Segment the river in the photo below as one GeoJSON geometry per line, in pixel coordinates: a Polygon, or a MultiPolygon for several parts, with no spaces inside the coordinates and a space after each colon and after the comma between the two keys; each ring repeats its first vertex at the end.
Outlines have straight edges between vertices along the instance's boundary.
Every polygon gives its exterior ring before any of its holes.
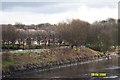
{"type": "Polygon", "coordinates": [[[120,57],[117,57],[109,60],[105,59],[107,60],[98,61],[94,61],[89,63],[81,64],[76,65],[62,68],[50,70],[42,72],[35,72],[27,74],[22,74],[15,77],[22,78],[20,77],[25,78],[89,78],[93,79],[98,78],[104,78],[108,79],[106,78],[111,78],[115,80],[115,79],[118,80],[120,79],[120,72],[119,74],[120,69],[120,65],[117,63],[120,63],[119,61],[120,57]],[[106,76],[102,77],[98,77],[94,76],[96,77],[91,77],[91,73],[106,73],[106,76]]]}

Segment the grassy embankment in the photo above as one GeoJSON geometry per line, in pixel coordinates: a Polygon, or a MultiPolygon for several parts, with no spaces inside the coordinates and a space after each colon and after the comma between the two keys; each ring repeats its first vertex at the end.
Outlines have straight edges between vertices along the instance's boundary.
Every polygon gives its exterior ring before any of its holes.
{"type": "Polygon", "coordinates": [[[66,61],[66,63],[70,61],[73,61],[84,58],[91,58],[102,55],[104,54],[101,52],[95,51],[91,49],[87,48],[76,48],[70,49],[66,48],[62,48],[60,49],[55,49],[45,50],[39,51],[41,50],[35,51],[37,50],[29,51],[15,51],[7,53],[3,53],[3,70],[8,71],[10,70],[11,66],[17,67],[17,66],[21,67],[19,66],[24,66],[30,64],[38,64],[42,63],[43,64],[55,62],[61,62],[61,61],[65,63],[66,61]]]}

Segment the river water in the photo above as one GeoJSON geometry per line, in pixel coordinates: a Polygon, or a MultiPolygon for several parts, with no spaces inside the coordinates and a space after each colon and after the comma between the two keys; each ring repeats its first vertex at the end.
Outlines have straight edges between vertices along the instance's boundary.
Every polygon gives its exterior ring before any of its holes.
{"type": "Polygon", "coordinates": [[[27,74],[22,74],[18,76],[15,77],[30,78],[92,78],[90,79],[99,78],[103,78],[101,79],[106,78],[112,78],[114,80],[120,80],[120,72],[119,74],[120,69],[120,65],[117,63],[120,63],[118,59],[120,59],[120,57],[118,57],[108,60],[107,59],[105,60],[92,62],[83,64],[80,64],[72,66],[62,68],[56,69],[51,70],[42,72],[35,72],[27,74]],[[94,73],[96,72],[97,73],[104,73],[102,72],[106,73],[106,76],[104,77],[91,77],[91,75],[89,74],[94,73]]]}

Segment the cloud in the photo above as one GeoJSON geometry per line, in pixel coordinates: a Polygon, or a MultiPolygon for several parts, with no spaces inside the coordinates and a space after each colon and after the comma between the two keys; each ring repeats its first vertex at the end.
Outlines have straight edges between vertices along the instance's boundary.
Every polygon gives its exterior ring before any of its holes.
{"type": "MultiPolygon", "coordinates": [[[[3,2],[91,2],[90,0],[0,0],[3,2]]],[[[114,2],[118,2],[120,0],[92,0],[92,2],[114,2]]]]}
{"type": "Polygon", "coordinates": [[[4,3],[3,9],[1,12],[0,10],[2,21],[0,21],[0,23],[9,23],[14,24],[16,22],[20,22],[26,24],[33,24],[46,23],[46,22],[54,24],[62,21],[68,19],[78,19],[78,18],[89,22],[91,23],[97,20],[99,20],[106,19],[111,17],[112,18],[117,18],[118,14],[117,5],[115,5],[116,1],[115,3],[111,0],[110,1],[112,2],[107,2],[102,0],[98,2],[94,0],[94,2],[87,2],[87,0],[80,0],[82,1],[77,3],[75,2],[68,2],[70,3],[62,2],[38,2],[40,3],[32,2],[34,3],[29,2],[25,2],[19,3],[17,1],[17,4],[13,2],[12,3],[10,2],[4,3]],[[106,4],[107,3],[109,4],[106,4]]]}
{"type": "Polygon", "coordinates": [[[118,17],[120,20],[120,3],[119,1],[118,8],[118,17]]]}
{"type": "MultiPolygon", "coordinates": [[[[65,3],[66,5],[66,1],[68,2],[68,0],[67,0],[65,1],[61,1],[61,2],[53,0],[55,1],[51,2],[51,0],[50,0],[47,2],[43,1],[45,2],[39,2],[41,1],[38,2],[34,1],[30,2],[32,1],[27,2],[20,0],[22,1],[16,2],[9,2],[11,1],[7,2],[2,2],[2,8],[6,10],[7,8],[7,10],[15,7],[39,7],[50,6],[51,7],[53,5],[64,4],[65,3]]],[[[90,7],[102,7],[107,6],[112,7],[116,7],[118,3],[118,0],[113,0],[115,1],[111,0],[107,1],[109,0],[94,0],[90,1],[86,0],[76,0],[72,1],[74,0],[69,0],[69,5],[70,4],[73,5],[70,3],[74,3],[72,4],[77,3],[78,3],[78,5],[84,4],[90,7]]]]}
{"type": "Polygon", "coordinates": [[[51,3],[49,2],[2,2],[2,6],[3,10],[10,10],[10,9],[14,10],[18,8],[19,10],[19,8],[23,8],[24,11],[24,8],[30,8],[43,7],[53,5],[58,3],[56,2],[51,3]]]}
{"type": "Polygon", "coordinates": [[[53,24],[68,19],[78,19],[78,18],[92,23],[93,22],[97,20],[100,20],[105,19],[110,17],[117,18],[117,14],[118,16],[117,12],[118,12],[116,8],[108,8],[110,7],[101,8],[97,9],[99,8],[92,8],[85,6],[80,6],[79,8],[71,11],[61,12],[63,13],[49,14],[36,13],[30,12],[3,12],[2,19],[3,22],[1,23],[10,23],[14,24],[16,22],[21,22],[25,24],[31,24],[35,23],[36,24],[40,23],[44,23],[48,22],[53,24]]]}
{"type": "Polygon", "coordinates": [[[81,5],[78,3],[48,3],[44,4],[46,3],[43,3],[39,2],[41,3],[36,3],[36,6],[35,3],[33,4],[34,3],[30,4],[32,3],[30,2],[28,3],[24,2],[26,3],[19,3],[19,5],[15,4],[14,2],[15,5],[14,5],[11,4],[13,4],[13,3],[8,3],[3,6],[3,11],[10,11],[10,12],[14,11],[19,12],[19,11],[24,12],[30,12],[39,13],[50,14],[53,13],[51,14],[55,13],[59,13],[64,12],[70,10],[76,9],[81,5]],[[32,5],[33,6],[29,6],[31,5],[32,5]],[[21,7],[20,5],[21,4],[21,7]],[[12,6],[9,6],[11,5],[12,6]]]}
{"type": "MultiPolygon", "coordinates": [[[[118,6],[117,3],[110,0],[109,1],[109,2],[106,0],[107,1],[100,0],[102,1],[98,0],[99,1],[93,0],[92,2],[90,1],[84,0],[80,0],[77,4],[76,2],[72,2],[73,0],[69,0],[71,1],[69,3],[63,2],[34,2],[36,1],[32,2],[2,2],[2,11],[19,11],[26,12],[24,11],[30,12],[34,12],[47,14],[52,13],[52,14],[55,13],[59,13],[70,10],[80,8],[78,7],[83,5],[86,6],[93,8],[98,8],[105,7],[114,8],[118,6]]],[[[75,0],[75,1],[79,1],[77,0],[75,0]]]]}

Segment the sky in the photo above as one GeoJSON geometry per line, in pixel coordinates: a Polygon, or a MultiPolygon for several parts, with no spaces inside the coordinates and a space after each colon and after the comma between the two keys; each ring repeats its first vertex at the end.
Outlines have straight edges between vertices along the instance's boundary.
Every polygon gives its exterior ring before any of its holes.
{"type": "Polygon", "coordinates": [[[118,17],[118,4],[119,0],[84,0],[49,0],[25,0],[27,1],[21,0],[2,0],[0,3],[1,4],[0,11],[0,17],[1,19],[0,24],[13,24],[17,23],[28,24],[35,24],[46,23],[57,24],[57,23],[69,20],[76,19],[80,19],[86,21],[90,23],[92,23],[96,21],[103,20],[109,18],[113,18],[117,19],[118,17]]]}

